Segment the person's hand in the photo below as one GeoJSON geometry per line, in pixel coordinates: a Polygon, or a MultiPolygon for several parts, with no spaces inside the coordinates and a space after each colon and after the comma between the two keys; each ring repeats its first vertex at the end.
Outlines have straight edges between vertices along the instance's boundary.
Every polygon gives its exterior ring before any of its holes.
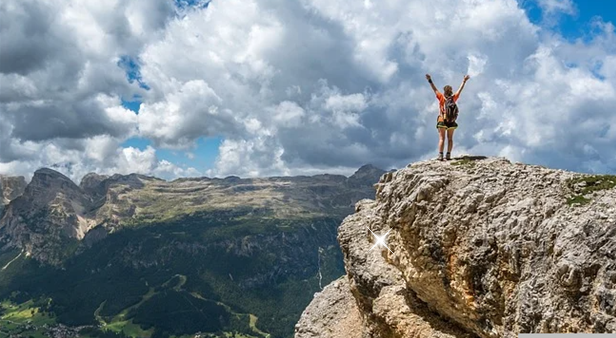
{"type": "Polygon", "coordinates": [[[464,80],[465,82],[469,80],[470,78],[470,76],[469,75],[465,75],[464,80]]]}
{"type": "Polygon", "coordinates": [[[431,76],[428,74],[426,74],[426,78],[429,82],[431,80],[431,76]]]}

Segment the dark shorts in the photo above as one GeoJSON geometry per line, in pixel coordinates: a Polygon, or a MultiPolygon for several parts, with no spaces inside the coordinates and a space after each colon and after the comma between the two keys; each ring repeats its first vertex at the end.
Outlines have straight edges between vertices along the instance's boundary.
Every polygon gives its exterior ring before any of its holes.
{"type": "Polygon", "coordinates": [[[438,117],[437,119],[437,123],[436,128],[439,129],[455,130],[458,126],[458,124],[454,121],[439,121],[438,117]]]}

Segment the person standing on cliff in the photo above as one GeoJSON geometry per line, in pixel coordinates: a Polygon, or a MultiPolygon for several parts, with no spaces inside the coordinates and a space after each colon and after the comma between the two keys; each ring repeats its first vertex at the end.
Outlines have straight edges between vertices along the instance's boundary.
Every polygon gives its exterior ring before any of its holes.
{"type": "Polygon", "coordinates": [[[447,136],[448,143],[448,147],[445,159],[450,161],[453,144],[453,138],[454,132],[458,125],[456,121],[458,114],[458,108],[456,103],[466,83],[470,78],[469,74],[465,76],[462,83],[456,93],[454,94],[451,86],[447,84],[444,88],[444,93],[440,93],[436,86],[433,83],[430,75],[426,73],[426,78],[434,92],[439,103],[439,113],[436,127],[439,133],[439,151],[438,160],[442,161],[445,136],[447,136]]]}

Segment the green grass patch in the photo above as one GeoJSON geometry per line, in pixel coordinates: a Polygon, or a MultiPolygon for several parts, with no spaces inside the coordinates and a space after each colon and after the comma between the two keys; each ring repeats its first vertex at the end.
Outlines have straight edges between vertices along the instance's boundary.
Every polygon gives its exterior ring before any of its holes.
{"type": "Polygon", "coordinates": [[[129,319],[131,311],[136,309],[145,302],[154,296],[158,292],[155,292],[154,288],[150,288],[146,294],[142,297],[141,301],[136,304],[126,308],[112,318],[109,323],[105,322],[103,318],[99,316],[100,310],[104,308],[106,301],[102,303],[95,313],[97,320],[103,324],[103,331],[111,331],[117,333],[122,333],[129,337],[151,337],[154,332],[154,329],[145,330],[140,327],[140,325],[134,323],[132,319],[129,319]]]}
{"type": "Polygon", "coordinates": [[[451,165],[458,166],[473,166],[475,165],[475,161],[468,158],[463,158],[463,159],[453,162],[451,162],[451,165]]]}
{"type": "Polygon", "coordinates": [[[23,337],[47,337],[47,330],[42,327],[45,325],[52,325],[56,322],[53,316],[41,310],[41,306],[47,305],[48,300],[41,300],[37,301],[31,300],[18,304],[8,300],[5,300],[0,303],[0,337],[8,337],[12,335],[23,337]]]}
{"type": "Polygon", "coordinates": [[[6,300],[0,303],[0,307],[2,310],[2,315],[0,315],[0,321],[19,323],[29,323],[35,326],[41,326],[45,324],[51,324],[55,323],[54,318],[42,310],[39,306],[46,302],[42,301],[37,302],[30,300],[21,304],[16,304],[10,301],[6,300]]]}
{"type": "Polygon", "coordinates": [[[264,332],[257,328],[257,325],[258,317],[252,314],[250,314],[249,317],[249,325],[252,330],[257,333],[263,336],[263,337],[270,338],[270,334],[264,332]]]}
{"type": "Polygon", "coordinates": [[[616,186],[616,175],[590,175],[569,179],[566,184],[569,190],[573,193],[571,197],[567,198],[567,204],[572,205],[583,205],[588,203],[592,200],[586,197],[586,196],[595,192],[612,189],[616,186]]]}
{"type": "Polygon", "coordinates": [[[128,337],[142,337],[147,338],[151,337],[154,332],[154,329],[145,330],[140,327],[140,325],[134,323],[132,319],[128,320],[120,320],[116,321],[115,319],[111,323],[103,327],[103,331],[111,331],[117,333],[122,333],[128,337]]]}
{"type": "Polygon", "coordinates": [[[467,166],[471,167],[475,165],[475,162],[486,159],[488,157],[484,156],[461,156],[463,157],[454,158],[455,162],[451,162],[451,165],[458,166],[467,166]]]}
{"type": "Polygon", "coordinates": [[[567,204],[572,205],[583,205],[589,203],[591,200],[580,195],[578,195],[567,199],[567,204]]]}

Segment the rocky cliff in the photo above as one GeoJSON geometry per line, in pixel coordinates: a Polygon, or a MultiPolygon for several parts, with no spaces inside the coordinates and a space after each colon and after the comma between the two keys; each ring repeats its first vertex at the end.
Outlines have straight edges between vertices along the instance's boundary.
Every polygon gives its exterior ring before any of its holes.
{"type": "Polygon", "coordinates": [[[371,338],[405,337],[517,337],[518,333],[596,332],[616,332],[616,175],[586,175],[511,162],[500,158],[464,158],[448,162],[426,161],[384,175],[378,184],[375,200],[363,200],[356,205],[356,213],[346,218],[339,229],[338,238],[344,255],[346,275],[316,295],[296,326],[295,338],[319,337],[328,338],[356,337],[371,338]],[[370,251],[376,241],[371,231],[379,235],[389,233],[385,240],[390,250],[379,245],[370,251]],[[356,323],[342,333],[336,329],[336,323],[356,323]]]}
{"type": "Polygon", "coordinates": [[[31,181],[24,190],[23,194],[9,203],[0,222],[0,240],[8,242],[10,246],[18,247],[26,252],[28,256],[32,255],[44,261],[54,262],[60,260],[70,253],[70,247],[74,246],[74,241],[82,239],[88,231],[96,225],[96,220],[89,216],[89,212],[92,206],[92,199],[67,177],[51,169],[40,169],[35,172],[31,181]]]}
{"type": "Polygon", "coordinates": [[[21,176],[17,177],[0,175],[0,219],[3,213],[4,207],[12,201],[23,193],[27,184],[26,183],[25,178],[21,176]]]}

